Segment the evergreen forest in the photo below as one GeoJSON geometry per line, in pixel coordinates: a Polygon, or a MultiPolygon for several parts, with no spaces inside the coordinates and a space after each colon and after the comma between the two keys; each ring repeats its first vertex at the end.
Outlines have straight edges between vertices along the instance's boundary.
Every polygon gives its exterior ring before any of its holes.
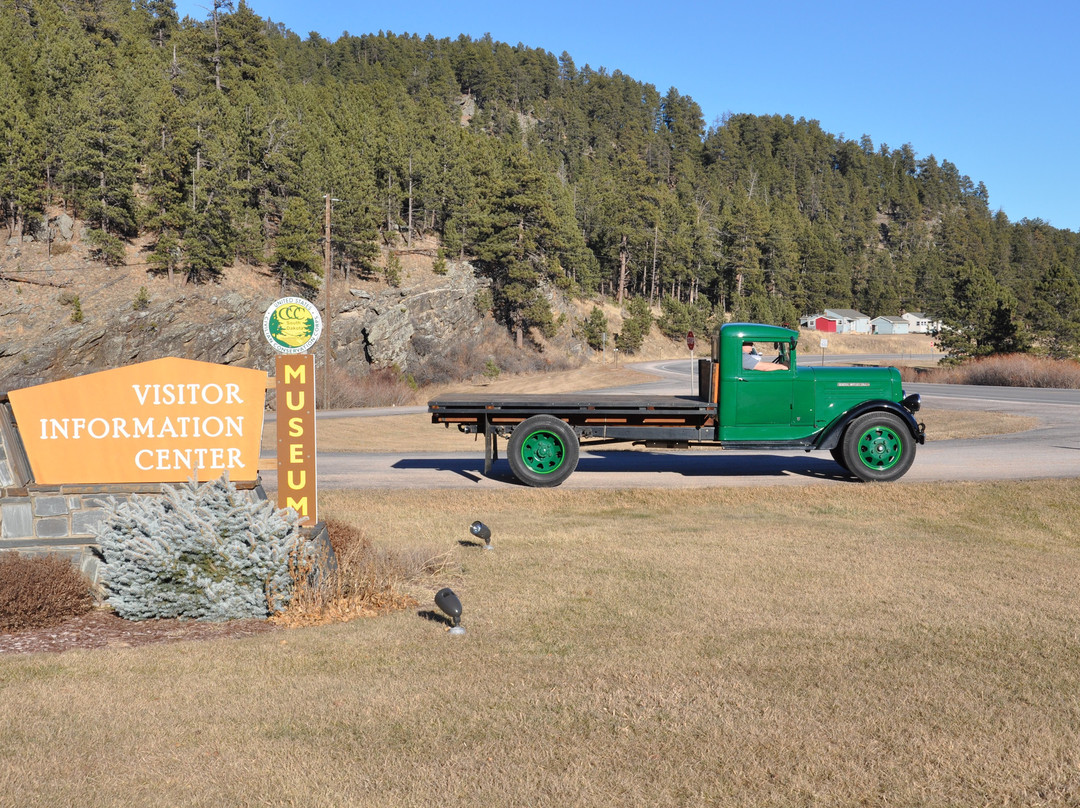
{"type": "Polygon", "coordinates": [[[0,215],[11,236],[46,231],[49,213],[61,208],[83,221],[100,261],[121,263],[124,240],[150,235],[154,270],[209,282],[240,260],[271,267],[286,284],[316,292],[322,281],[322,226],[327,195],[333,199],[333,271],[384,278],[379,245],[410,247],[419,237],[437,237],[441,260],[465,259],[492,280],[493,310],[510,331],[554,330],[549,292],[609,297],[624,305],[661,307],[674,329],[726,318],[791,324],[826,307],[859,309],[872,317],[922,310],[947,324],[940,341],[957,357],[1030,350],[1064,358],[1080,352],[1080,234],[990,209],[988,189],[947,160],[914,149],[830,134],[814,120],[732,113],[708,123],[693,98],[621,73],[576,65],[571,55],[464,36],[454,39],[384,32],[327,40],[314,33],[304,38],[259,15],[243,1],[209,0],[206,20],[179,19],[172,0],[0,0],[0,215]]]}

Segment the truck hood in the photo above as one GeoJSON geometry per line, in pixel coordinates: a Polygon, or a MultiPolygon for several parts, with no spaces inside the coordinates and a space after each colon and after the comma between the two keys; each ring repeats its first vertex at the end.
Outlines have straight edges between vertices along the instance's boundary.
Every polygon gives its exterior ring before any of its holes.
{"type": "Polygon", "coordinates": [[[903,399],[903,394],[899,371],[895,368],[861,367],[797,367],[797,384],[812,386],[814,393],[816,422],[822,425],[830,423],[834,418],[861,403],[870,400],[886,400],[899,403],[903,399]]]}

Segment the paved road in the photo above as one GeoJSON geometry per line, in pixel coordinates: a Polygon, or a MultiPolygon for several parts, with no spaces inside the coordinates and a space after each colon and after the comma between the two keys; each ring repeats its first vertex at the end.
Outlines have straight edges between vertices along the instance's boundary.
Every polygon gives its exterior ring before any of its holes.
{"type": "MultiPolygon", "coordinates": [[[[979,410],[1037,416],[1040,426],[1027,432],[972,440],[932,441],[919,448],[913,467],[898,484],[935,481],[1059,478],[1080,476],[1080,391],[948,385],[909,384],[906,391],[921,393],[925,407],[940,409],[979,410]]],[[[578,470],[561,486],[565,489],[592,488],[800,485],[809,483],[854,484],[827,453],[795,451],[746,452],[731,450],[697,449],[686,451],[621,451],[599,447],[582,451],[578,470]]],[[[467,453],[351,454],[323,453],[319,458],[319,483],[322,488],[393,489],[454,488],[493,490],[518,487],[503,456],[505,443],[500,441],[500,458],[489,477],[484,477],[482,448],[467,453]]],[[[689,361],[642,363],[633,367],[660,376],[659,382],[601,392],[668,394],[689,391],[689,361]]],[[[276,486],[273,468],[262,473],[268,490],[276,486]]],[[[397,413],[427,411],[421,407],[390,410],[397,413]]],[[[325,417],[356,416],[359,412],[328,413],[325,417]]],[[[848,361],[873,361],[868,356],[848,361]]]]}

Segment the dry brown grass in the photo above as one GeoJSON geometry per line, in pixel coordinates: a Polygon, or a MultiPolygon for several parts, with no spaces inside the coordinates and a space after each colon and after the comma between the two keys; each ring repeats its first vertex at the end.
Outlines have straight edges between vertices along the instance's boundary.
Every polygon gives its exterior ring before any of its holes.
{"type": "Polygon", "coordinates": [[[617,368],[612,361],[589,363],[578,368],[560,371],[501,375],[495,380],[456,383],[427,388],[420,391],[419,402],[424,403],[446,393],[475,393],[481,390],[486,393],[499,394],[534,393],[550,394],[603,389],[658,381],[657,376],[626,368],[622,361],[617,368]]]}
{"type": "Polygon", "coordinates": [[[1068,360],[1059,360],[1025,354],[1013,354],[982,358],[957,365],[940,366],[932,369],[902,370],[904,381],[997,386],[1045,388],[1080,389],[1080,362],[1068,360]]]}
{"type": "Polygon", "coordinates": [[[452,551],[461,573],[451,583],[464,604],[465,637],[449,637],[428,604],[380,618],[229,641],[0,658],[0,805],[102,805],[522,806],[1075,805],[1080,799],[1080,669],[1080,481],[970,485],[857,486],[761,489],[750,502],[743,490],[676,491],[339,492],[324,496],[322,510],[398,547],[432,544],[452,551]],[[493,527],[493,552],[463,542],[475,517],[493,527]]]}
{"type": "Polygon", "coordinates": [[[998,412],[953,410],[928,408],[917,413],[916,418],[926,424],[926,435],[928,441],[981,438],[990,436],[1020,432],[1035,428],[1039,423],[1039,418],[998,412]]]}
{"type": "Polygon", "coordinates": [[[874,335],[847,333],[843,334],[828,333],[800,329],[799,354],[801,360],[806,361],[813,356],[820,356],[820,340],[824,338],[829,342],[825,354],[891,354],[901,359],[906,356],[936,353],[932,336],[921,334],[885,335],[874,335]]]}
{"type": "Polygon", "coordinates": [[[416,606],[418,593],[434,591],[433,581],[446,572],[448,553],[414,546],[402,550],[374,544],[358,523],[329,518],[326,523],[332,549],[316,559],[293,556],[290,567],[295,586],[287,608],[270,618],[275,624],[290,628],[343,622],[362,617],[372,617],[416,606]]]}
{"type": "Polygon", "coordinates": [[[325,376],[318,386],[318,393],[324,397],[320,402],[320,409],[344,409],[366,407],[394,407],[412,403],[416,397],[416,392],[401,372],[394,368],[373,368],[357,376],[337,366],[331,368],[328,384],[325,376]]]}

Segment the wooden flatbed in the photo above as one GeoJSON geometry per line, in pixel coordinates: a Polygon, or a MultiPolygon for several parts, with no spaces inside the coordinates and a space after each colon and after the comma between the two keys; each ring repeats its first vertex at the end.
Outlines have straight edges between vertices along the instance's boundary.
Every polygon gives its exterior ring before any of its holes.
{"type": "Polygon", "coordinates": [[[713,441],[716,437],[717,405],[694,396],[665,396],[597,395],[585,400],[580,394],[478,396],[470,394],[446,395],[428,403],[432,423],[455,424],[464,433],[485,434],[485,473],[498,455],[496,437],[508,435],[516,425],[541,412],[563,421],[575,429],[582,441],[598,442],[631,440],[677,442],[713,441]]]}

